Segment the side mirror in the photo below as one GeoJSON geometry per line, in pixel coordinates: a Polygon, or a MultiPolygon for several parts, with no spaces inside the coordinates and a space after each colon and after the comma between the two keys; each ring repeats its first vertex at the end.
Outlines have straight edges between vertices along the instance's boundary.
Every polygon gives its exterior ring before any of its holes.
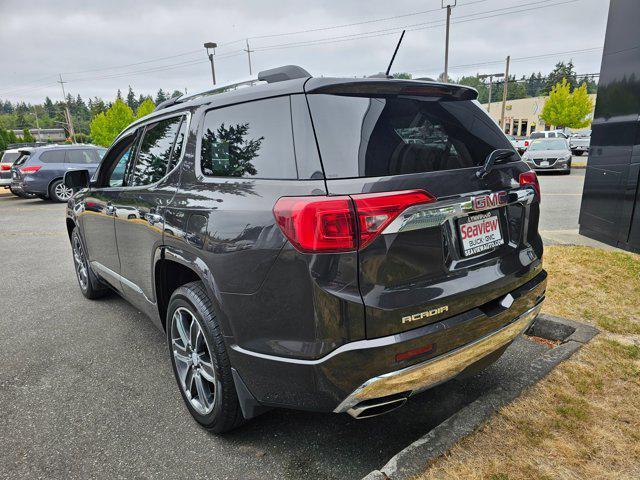
{"type": "Polygon", "coordinates": [[[68,187],[74,190],[74,192],[89,187],[90,181],[90,175],[89,170],[85,169],[79,169],[77,170],[70,170],[65,173],[64,178],[64,184],[68,187]]]}

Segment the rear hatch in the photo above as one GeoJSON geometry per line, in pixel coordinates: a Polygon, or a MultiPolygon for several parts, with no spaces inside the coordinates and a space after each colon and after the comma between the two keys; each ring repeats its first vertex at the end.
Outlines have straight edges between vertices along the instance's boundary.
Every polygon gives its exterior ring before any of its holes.
{"type": "Polygon", "coordinates": [[[30,151],[26,150],[22,151],[21,149],[20,156],[15,161],[11,167],[11,176],[13,181],[19,182],[23,179],[23,175],[20,169],[25,166],[30,157],[30,151]]]}
{"type": "Polygon", "coordinates": [[[307,84],[308,100],[330,195],[351,195],[357,212],[371,207],[369,217],[359,220],[359,232],[380,221],[382,227],[372,239],[361,241],[358,257],[359,288],[366,309],[366,335],[371,338],[393,334],[438,321],[456,314],[478,308],[491,315],[501,308],[500,299],[541,271],[542,244],[537,232],[539,192],[535,176],[521,160],[506,137],[475,100],[476,91],[464,87],[404,81],[346,81],[341,83],[327,79],[311,79],[307,84]],[[477,173],[489,154],[497,149],[511,149],[513,154],[499,162],[481,179],[477,173]],[[401,210],[393,214],[394,206],[384,205],[386,199],[401,210]]]}

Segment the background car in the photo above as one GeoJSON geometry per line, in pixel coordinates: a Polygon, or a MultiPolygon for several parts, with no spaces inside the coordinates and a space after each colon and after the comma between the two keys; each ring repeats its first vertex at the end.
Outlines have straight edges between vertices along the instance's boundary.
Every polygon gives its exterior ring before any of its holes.
{"type": "Polygon", "coordinates": [[[17,148],[13,149],[9,149],[4,152],[0,158],[0,187],[8,188],[11,189],[11,166],[24,155],[29,153],[32,149],[30,148],[17,148]]]}
{"type": "Polygon", "coordinates": [[[532,140],[526,152],[523,154],[522,158],[533,170],[551,170],[560,171],[566,174],[570,174],[572,156],[568,140],[565,138],[541,138],[532,140]]]}
{"type": "Polygon", "coordinates": [[[583,130],[581,131],[573,132],[570,137],[570,144],[571,150],[573,155],[582,156],[586,152],[588,152],[590,147],[590,142],[591,130],[583,130]]]}
{"type": "Polygon", "coordinates": [[[19,149],[9,149],[4,152],[0,157],[0,186],[5,188],[9,188],[11,181],[11,166],[20,156],[19,149]]]}
{"type": "Polygon", "coordinates": [[[18,195],[35,195],[43,199],[49,199],[59,202],[67,201],[74,192],[63,183],[64,173],[69,170],[78,169],[87,169],[93,175],[106,149],[92,145],[58,145],[34,148],[27,154],[20,157],[11,167],[11,190],[18,195]]]}
{"type": "Polygon", "coordinates": [[[545,138],[561,138],[568,139],[568,136],[564,132],[559,130],[553,131],[544,131],[532,132],[529,137],[530,140],[545,138]]]}

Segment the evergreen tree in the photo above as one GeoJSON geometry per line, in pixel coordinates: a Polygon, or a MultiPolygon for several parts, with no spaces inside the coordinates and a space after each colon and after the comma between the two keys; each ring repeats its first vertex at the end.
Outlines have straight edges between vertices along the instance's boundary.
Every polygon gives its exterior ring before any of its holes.
{"type": "Polygon", "coordinates": [[[562,61],[558,62],[555,67],[546,79],[545,85],[542,91],[543,95],[548,95],[554,87],[564,79],[566,79],[567,83],[570,87],[571,91],[578,86],[577,78],[573,63],[571,60],[566,63],[562,61]]]}
{"type": "Polygon", "coordinates": [[[129,84],[128,91],[126,102],[129,107],[134,111],[136,110],[139,104],[138,103],[134,92],[131,86],[129,84]]]}
{"type": "Polygon", "coordinates": [[[160,88],[157,93],[155,100],[155,104],[158,105],[168,99],[167,94],[162,90],[164,89],[160,88]]]}
{"type": "Polygon", "coordinates": [[[98,114],[106,112],[108,108],[105,103],[102,99],[98,97],[94,97],[94,98],[90,103],[89,109],[91,118],[97,116],[98,114]]]}
{"type": "Polygon", "coordinates": [[[22,138],[24,142],[28,143],[32,143],[36,141],[36,140],[32,135],[29,129],[27,128],[23,128],[23,136],[22,138]]]}
{"type": "Polygon", "coordinates": [[[177,98],[183,95],[183,92],[182,92],[178,90],[174,90],[172,94],[171,93],[171,98],[177,98]]]}
{"type": "Polygon", "coordinates": [[[56,116],[56,109],[51,99],[47,96],[45,99],[43,106],[45,113],[48,117],[53,118],[56,116]]]}

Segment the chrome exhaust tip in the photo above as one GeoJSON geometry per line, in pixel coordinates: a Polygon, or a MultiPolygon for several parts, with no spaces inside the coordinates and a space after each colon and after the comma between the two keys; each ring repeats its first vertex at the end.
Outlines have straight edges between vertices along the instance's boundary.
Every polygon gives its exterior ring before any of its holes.
{"type": "Polygon", "coordinates": [[[370,400],[359,404],[347,410],[347,411],[353,418],[358,419],[370,418],[388,413],[402,406],[407,400],[406,395],[405,397],[383,400],[384,399],[376,400],[370,400]]]}

